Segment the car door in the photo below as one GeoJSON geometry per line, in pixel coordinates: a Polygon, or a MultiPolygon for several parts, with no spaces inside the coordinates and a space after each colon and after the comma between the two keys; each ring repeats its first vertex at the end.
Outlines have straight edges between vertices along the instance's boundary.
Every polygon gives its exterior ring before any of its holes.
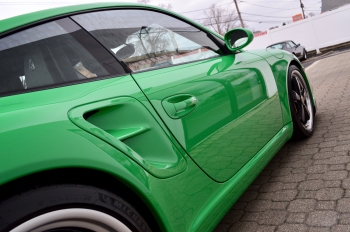
{"type": "MultiPolygon", "coordinates": [[[[251,53],[225,54],[219,41],[212,40],[204,31],[184,21],[160,12],[137,9],[125,9],[119,10],[87,13],[72,17],[130,68],[133,78],[143,91],[161,118],[178,141],[191,157],[210,177],[220,182],[226,181],[241,169],[282,127],[281,113],[276,84],[270,67],[264,59],[251,53]]],[[[148,146],[157,146],[160,144],[156,143],[148,146]]]]}
{"type": "Polygon", "coordinates": [[[19,161],[28,160],[28,154],[34,154],[30,160],[34,162],[44,163],[51,159],[57,160],[57,166],[77,165],[78,158],[94,155],[95,149],[104,149],[110,146],[114,147],[115,152],[122,152],[154,176],[162,178],[168,177],[178,174],[186,169],[186,162],[180,150],[173,143],[163,128],[154,117],[156,114],[152,108],[141,103],[145,97],[140,89],[130,75],[110,52],[106,49],[70,18],[66,17],[31,27],[11,34],[0,39],[0,69],[1,73],[0,84],[0,139],[6,146],[8,154],[16,156],[19,161]],[[160,142],[157,147],[149,147],[148,143],[160,142]],[[24,153],[23,148],[18,149],[18,144],[26,148],[24,153]]]}

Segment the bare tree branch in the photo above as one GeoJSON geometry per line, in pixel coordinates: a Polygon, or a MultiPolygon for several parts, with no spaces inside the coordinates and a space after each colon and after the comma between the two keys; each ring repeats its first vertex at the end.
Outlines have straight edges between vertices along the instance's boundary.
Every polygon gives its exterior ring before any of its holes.
{"type": "MultiPolygon", "coordinates": [[[[159,3],[161,4],[157,4],[159,5],[157,6],[165,9],[170,10],[172,9],[172,6],[169,2],[167,5],[163,3],[159,3]]],[[[150,4],[151,0],[137,0],[137,3],[146,4],[150,4]]]]}
{"type": "Polygon", "coordinates": [[[164,8],[168,10],[171,10],[172,8],[172,6],[169,2],[168,5],[164,4],[165,3],[161,3],[157,5],[159,6],[158,7],[164,8]]]}
{"type": "Polygon", "coordinates": [[[137,3],[146,4],[148,4],[152,1],[150,0],[137,0],[137,3]]]}
{"type": "Polygon", "coordinates": [[[208,10],[204,11],[204,14],[208,17],[202,23],[206,26],[210,26],[216,32],[222,35],[223,35],[229,30],[238,27],[239,18],[235,11],[230,9],[220,7],[216,7],[214,3],[208,10]]]}

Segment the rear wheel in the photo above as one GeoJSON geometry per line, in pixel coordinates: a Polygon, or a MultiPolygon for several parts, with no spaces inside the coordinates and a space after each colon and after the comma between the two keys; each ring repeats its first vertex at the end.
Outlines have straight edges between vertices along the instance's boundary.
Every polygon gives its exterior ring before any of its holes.
{"type": "Polygon", "coordinates": [[[304,138],[308,137],[312,135],[314,130],[314,114],[315,116],[314,108],[312,104],[311,97],[308,88],[300,71],[298,67],[291,65],[289,69],[288,82],[288,87],[289,99],[291,114],[293,122],[293,130],[294,128],[293,138],[298,139],[304,138]]]}
{"type": "Polygon", "coordinates": [[[28,191],[19,195],[6,200],[1,203],[0,212],[1,223],[0,224],[0,231],[7,231],[18,232],[29,231],[33,232],[40,231],[56,232],[57,231],[84,232],[99,231],[97,232],[118,231],[126,232],[135,231],[151,231],[150,227],[134,207],[120,197],[112,193],[92,186],[74,185],[65,184],[67,185],[55,185],[47,187],[42,187],[28,191]]]}

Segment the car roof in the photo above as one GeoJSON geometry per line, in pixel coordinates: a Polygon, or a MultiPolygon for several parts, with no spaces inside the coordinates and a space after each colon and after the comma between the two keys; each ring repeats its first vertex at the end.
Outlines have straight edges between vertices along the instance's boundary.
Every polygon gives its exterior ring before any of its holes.
{"type": "Polygon", "coordinates": [[[282,41],[266,46],[268,47],[278,44],[288,42],[293,40],[284,40],[286,41],[282,41]]]}
{"type": "Polygon", "coordinates": [[[107,2],[103,3],[96,3],[67,6],[38,11],[9,18],[0,20],[0,37],[5,34],[10,33],[15,30],[46,21],[53,18],[62,17],[73,14],[105,9],[107,10],[125,8],[151,9],[159,11],[172,15],[190,22],[194,25],[214,35],[219,38],[223,39],[222,36],[212,31],[200,24],[186,17],[171,11],[158,7],[144,4],[140,4],[127,2],[107,2]]]}
{"type": "Polygon", "coordinates": [[[153,8],[165,11],[164,9],[142,4],[130,3],[119,3],[112,2],[108,3],[100,3],[84,4],[68,6],[61,7],[44,10],[21,15],[6,19],[0,21],[0,33],[3,33],[7,31],[28,25],[48,19],[68,15],[74,13],[84,12],[88,11],[108,9],[124,7],[132,7],[148,9],[153,8]]]}

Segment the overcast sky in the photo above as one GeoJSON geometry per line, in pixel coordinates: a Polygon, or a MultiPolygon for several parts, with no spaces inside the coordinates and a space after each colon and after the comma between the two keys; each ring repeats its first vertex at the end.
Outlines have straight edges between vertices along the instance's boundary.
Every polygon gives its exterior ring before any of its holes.
{"type": "MultiPolygon", "coordinates": [[[[263,31],[274,26],[281,26],[283,22],[287,23],[292,21],[292,16],[297,14],[302,13],[300,6],[300,0],[237,0],[244,22],[252,29],[263,31]]],[[[8,18],[13,16],[49,8],[77,4],[97,2],[116,2],[111,0],[74,0],[70,1],[66,0],[62,1],[56,0],[0,0],[0,19],[8,18]]],[[[190,18],[200,22],[205,16],[203,11],[210,7],[214,3],[218,6],[236,10],[233,0],[151,0],[150,4],[154,5],[171,3],[173,11],[180,13],[190,18]]],[[[302,0],[305,7],[305,16],[310,13],[319,14],[321,11],[321,0],[302,0]]],[[[135,2],[138,0],[123,0],[123,2],[135,2]]]]}

